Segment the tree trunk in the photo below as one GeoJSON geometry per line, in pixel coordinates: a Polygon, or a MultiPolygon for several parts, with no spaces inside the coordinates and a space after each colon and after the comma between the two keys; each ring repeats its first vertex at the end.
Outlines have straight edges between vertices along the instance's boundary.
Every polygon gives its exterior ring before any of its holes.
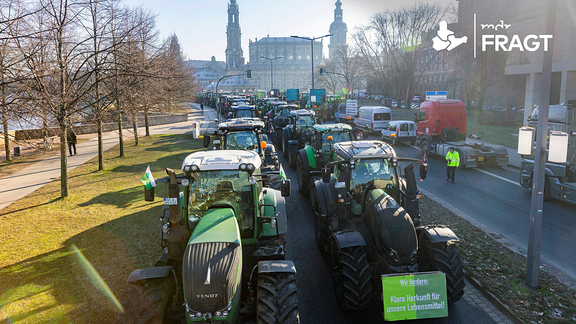
{"type": "Polygon", "coordinates": [[[102,122],[102,118],[103,117],[99,116],[96,121],[97,126],[98,140],[98,168],[99,172],[104,170],[103,165],[103,132],[102,127],[103,129],[102,122]]]}
{"type": "Polygon", "coordinates": [[[61,198],[69,197],[68,188],[67,162],[68,153],[67,150],[67,133],[68,129],[64,120],[58,124],[60,124],[60,140],[61,162],[61,198]]]}
{"type": "Polygon", "coordinates": [[[116,99],[117,110],[118,116],[118,121],[117,119],[118,124],[119,144],[119,157],[124,157],[124,148],[123,135],[123,131],[122,118],[123,120],[122,110],[120,104],[120,100],[116,99]]]}
{"type": "Polygon", "coordinates": [[[139,144],[138,139],[138,132],[137,127],[138,129],[136,114],[135,112],[132,112],[132,120],[135,143],[135,147],[136,146],[139,144]]]}
{"type": "Polygon", "coordinates": [[[144,110],[144,114],[145,128],[145,132],[146,132],[145,136],[149,137],[150,135],[149,125],[148,114],[148,109],[144,110]]]}
{"type": "Polygon", "coordinates": [[[11,161],[10,143],[8,127],[8,123],[7,112],[5,96],[5,88],[6,87],[2,86],[2,95],[1,99],[2,101],[1,106],[3,131],[4,139],[4,145],[5,149],[6,155],[5,161],[9,162],[11,161]]]}

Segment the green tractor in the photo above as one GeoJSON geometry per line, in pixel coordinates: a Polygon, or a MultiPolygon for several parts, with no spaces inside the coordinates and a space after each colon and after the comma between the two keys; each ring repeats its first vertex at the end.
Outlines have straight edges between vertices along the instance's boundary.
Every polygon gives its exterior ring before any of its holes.
{"type": "Polygon", "coordinates": [[[298,105],[292,104],[280,104],[273,107],[273,117],[271,121],[272,127],[270,128],[272,140],[274,140],[276,145],[280,148],[282,147],[282,141],[283,129],[289,124],[289,120],[291,113],[291,111],[298,110],[298,105]]]}
{"type": "Polygon", "coordinates": [[[315,115],[313,111],[304,109],[290,111],[287,121],[287,125],[282,129],[282,149],[284,158],[288,159],[290,167],[295,168],[296,166],[298,151],[305,146],[306,143],[310,143],[314,131],[313,127],[315,123],[314,118],[315,115]]]}
{"type": "MultiPolygon", "coordinates": [[[[265,123],[257,118],[239,118],[223,122],[218,124],[218,128],[215,132],[215,138],[214,143],[216,149],[224,149],[228,150],[233,149],[254,151],[258,153],[262,160],[262,172],[279,171],[279,163],[275,147],[271,142],[266,131],[264,129],[265,123]]],[[[210,143],[210,136],[205,135],[203,139],[203,146],[207,148],[210,143]]]]}
{"type": "MultiPolygon", "coordinates": [[[[292,261],[285,260],[285,250],[287,227],[287,217],[284,197],[290,195],[290,180],[284,180],[280,191],[263,187],[262,180],[268,175],[260,174],[261,160],[257,152],[234,150],[214,150],[189,154],[182,164],[183,175],[176,175],[174,171],[167,169],[168,177],[156,180],[168,184],[168,198],[164,198],[164,208],[160,216],[162,224],[161,237],[161,254],[154,266],[133,271],[128,279],[128,286],[122,304],[125,311],[118,316],[117,323],[237,323],[243,321],[259,323],[299,323],[299,316],[295,280],[296,271],[292,261]]],[[[145,200],[150,201],[155,200],[153,188],[145,191],[145,200]]]]}
{"type": "MultiPolygon", "coordinates": [[[[406,165],[403,176],[398,162],[420,162],[414,159],[398,158],[392,147],[382,141],[354,141],[334,144],[332,158],[322,171],[322,179],[315,181],[311,193],[316,243],[321,250],[330,253],[333,265],[333,277],[337,300],[342,309],[355,310],[369,307],[373,292],[373,280],[389,274],[413,275],[435,271],[444,272],[446,289],[441,291],[451,303],[463,297],[464,275],[456,243],[459,239],[448,227],[441,225],[422,225],[420,220],[419,201],[420,196],[414,171],[414,163],[406,165]]],[[[423,162],[420,168],[420,178],[425,179],[426,168],[423,162]]]]}
{"type": "Polygon", "coordinates": [[[329,162],[330,158],[330,153],[334,144],[341,142],[353,141],[354,138],[351,125],[339,123],[337,124],[317,124],[313,126],[314,132],[310,144],[307,143],[304,148],[299,150],[297,157],[296,168],[297,178],[299,191],[305,195],[309,193],[310,181],[314,176],[320,178],[322,170],[325,164],[329,162]]]}

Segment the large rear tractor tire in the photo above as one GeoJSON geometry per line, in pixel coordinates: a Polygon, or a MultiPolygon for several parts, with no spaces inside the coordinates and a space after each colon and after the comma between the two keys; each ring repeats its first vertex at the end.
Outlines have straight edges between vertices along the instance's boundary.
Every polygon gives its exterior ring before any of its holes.
{"type": "Polygon", "coordinates": [[[298,186],[299,190],[302,195],[307,195],[309,192],[309,183],[310,173],[309,169],[304,167],[301,155],[299,154],[298,153],[296,165],[297,178],[298,186]]]}
{"type": "Polygon", "coordinates": [[[162,278],[160,279],[153,279],[135,282],[130,282],[128,287],[124,294],[124,298],[121,303],[124,309],[124,313],[120,313],[116,321],[117,324],[124,324],[128,323],[133,324],[139,323],[154,324],[160,324],[164,323],[164,316],[166,309],[170,304],[175,293],[175,286],[174,281],[170,278],[162,278]]]}
{"type": "Polygon", "coordinates": [[[365,246],[361,246],[339,249],[333,241],[332,244],[332,251],[333,273],[335,292],[338,303],[343,310],[358,310],[366,308],[370,306],[372,294],[371,277],[365,246]]]}
{"type": "Polygon", "coordinates": [[[298,153],[298,146],[294,144],[290,144],[292,145],[289,145],[289,165],[292,169],[296,168],[297,159],[298,153]]]}
{"type": "Polygon", "coordinates": [[[296,286],[296,279],[294,273],[267,273],[258,275],[257,310],[257,324],[278,324],[282,323],[291,324],[295,324],[300,323],[299,318],[298,302],[296,286]]]}
{"type": "Polygon", "coordinates": [[[464,275],[462,262],[459,256],[459,251],[454,242],[446,242],[432,243],[426,236],[422,245],[422,261],[420,266],[422,271],[441,271],[445,273],[446,277],[447,298],[448,302],[454,302],[460,300],[463,295],[463,290],[465,286],[464,279],[464,275]]]}

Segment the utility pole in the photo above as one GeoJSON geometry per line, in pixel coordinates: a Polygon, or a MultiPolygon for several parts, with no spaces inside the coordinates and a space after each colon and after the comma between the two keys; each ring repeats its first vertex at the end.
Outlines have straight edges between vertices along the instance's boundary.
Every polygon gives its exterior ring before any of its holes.
{"type": "Polygon", "coordinates": [[[322,36],[318,37],[311,37],[313,38],[308,37],[292,36],[290,37],[297,38],[298,38],[311,41],[311,55],[312,77],[311,88],[310,97],[311,99],[314,94],[314,45],[314,41],[320,39],[327,37],[332,36],[332,34],[322,36]]]}
{"type": "Polygon", "coordinates": [[[270,58],[263,56],[260,57],[264,59],[270,60],[271,72],[271,83],[270,90],[273,89],[274,89],[273,82],[273,64],[272,64],[274,60],[284,58],[281,56],[273,58],[270,58]]]}
{"type": "MultiPolygon", "coordinates": [[[[545,177],[545,170],[547,151],[548,120],[551,83],[552,58],[553,54],[553,45],[554,39],[550,37],[548,51],[544,51],[541,81],[541,90],[535,154],[532,195],[531,200],[529,238],[528,246],[526,283],[530,288],[535,289],[538,287],[541,243],[543,196],[545,177]]],[[[546,30],[547,35],[553,35],[555,30],[556,16],[556,6],[557,0],[549,0],[548,12],[546,30]]]]}

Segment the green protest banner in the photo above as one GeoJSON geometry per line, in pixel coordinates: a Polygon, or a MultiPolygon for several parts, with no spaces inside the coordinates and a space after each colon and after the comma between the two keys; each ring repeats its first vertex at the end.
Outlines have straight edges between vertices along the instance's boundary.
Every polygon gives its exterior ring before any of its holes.
{"type": "Polygon", "coordinates": [[[438,271],[436,272],[428,272],[408,274],[400,274],[382,275],[383,298],[384,310],[383,314],[386,321],[392,321],[429,318],[446,317],[448,316],[447,296],[445,274],[438,271]]]}

